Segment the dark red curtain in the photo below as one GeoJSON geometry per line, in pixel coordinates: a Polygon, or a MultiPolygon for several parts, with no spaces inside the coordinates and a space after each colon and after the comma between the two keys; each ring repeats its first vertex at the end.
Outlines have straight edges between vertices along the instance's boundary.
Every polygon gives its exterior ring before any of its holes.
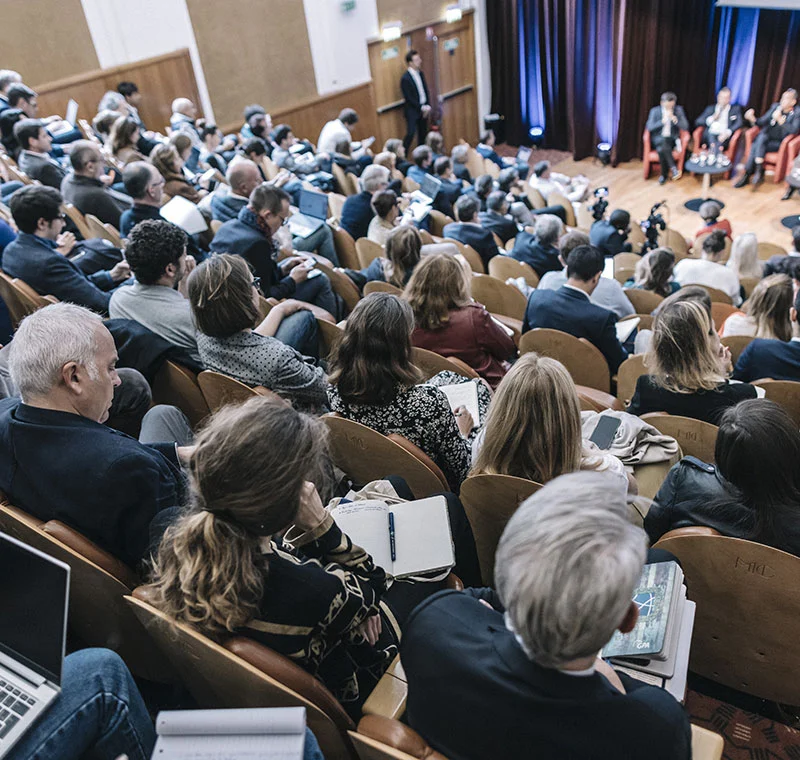
{"type": "Polygon", "coordinates": [[[800,58],[798,46],[800,42],[800,14],[789,11],[767,11],[761,10],[759,14],[757,35],[752,77],[750,103],[760,116],[774,102],[779,100],[781,92],[790,87],[800,88],[800,58]]]}

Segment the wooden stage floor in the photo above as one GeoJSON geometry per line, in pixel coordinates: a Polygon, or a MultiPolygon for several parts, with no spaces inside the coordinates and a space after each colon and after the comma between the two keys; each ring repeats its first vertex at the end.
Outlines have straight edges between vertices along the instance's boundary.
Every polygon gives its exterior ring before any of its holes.
{"type": "MultiPolygon", "coordinates": [[[[668,225],[688,237],[693,237],[702,224],[698,214],[683,207],[684,201],[700,197],[702,192],[702,178],[686,174],[676,182],[669,181],[664,186],[659,186],[657,173],[645,181],[641,161],[634,161],[605,167],[590,157],[577,162],[569,158],[553,165],[554,170],[568,175],[583,174],[591,179],[593,188],[605,186],[609,187],[608,212],[623,207],[638,221],[646,219],[652,204],[667,199],[667,209],[662,211],[668,225]]],[[[711,188],[711,197],[726,203],[721,216],[731,222],[734,236],[747,232],[754,232],[760,242],[771,242],[790,250],[792,243],[790,231],[781,225],[780,219],[791,214],[800,214],[800,192],[787,202],[779,200],[785,191],[785,183],[774,184],[768,174],[765,182],[754,191],[751,186],[737,190],[733,188],[731,181],[722,179],[716,181],[711,188]]],[[[533,164],[537,159],[535,150],[530,160],[533,164]]]]}

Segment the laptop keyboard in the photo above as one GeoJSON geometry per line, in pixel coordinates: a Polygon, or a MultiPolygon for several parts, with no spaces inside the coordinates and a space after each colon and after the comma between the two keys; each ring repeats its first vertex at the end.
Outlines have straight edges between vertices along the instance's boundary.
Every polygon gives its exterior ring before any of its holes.
{"type": "Polygon", "coordinates": [[[36,704],[36,700],[28,694],[0,678],[0,739],[4,738],[25,714],[36,704]]]}

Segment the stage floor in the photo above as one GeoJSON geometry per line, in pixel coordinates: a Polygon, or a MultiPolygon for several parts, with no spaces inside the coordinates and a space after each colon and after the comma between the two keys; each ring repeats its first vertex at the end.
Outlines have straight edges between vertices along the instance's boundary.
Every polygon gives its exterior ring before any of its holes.
{"type": "MultiPolygon", "coordinates": [[[[652,204],[667,199],[667,208],[662,212],[668,225],[688,237],[693,237],[702,224],[698,214],[684,208],[684,202],[702,195],[702,177],[686,174],[676,182],[671,181],[662,186],[658,185],[657,173],[645,181],[641,161],[634,161],[621,164],[616,167],[604,166],[594,159],[589,158],[576,162],[571,159],[562,160],[552,168],[567,175],[583,174],[591,179],[593,188],[604,186],[609,188],[609,212],[617,208],[627,209],[637,221],[646,219],[652,204]]],[[[751,186],[737,190],[733,188],[731,181],[722,179],[715,181],[711,188],[711,197],[726,203],[721,216],[730,220],[735,235],[753,231],[761,242],[771,242],[790,250],[792,243],[790,231],[780,224],[781,218],[793,214],[800,214],[800,193],[787,201],[780,200],[785,190],[785,183],[773,184],[771,175],[767,175],[766,181],[754,191],[751,186]]],[[[530,160],[534,164],[538,159],[535,151],[530,160]]]]}

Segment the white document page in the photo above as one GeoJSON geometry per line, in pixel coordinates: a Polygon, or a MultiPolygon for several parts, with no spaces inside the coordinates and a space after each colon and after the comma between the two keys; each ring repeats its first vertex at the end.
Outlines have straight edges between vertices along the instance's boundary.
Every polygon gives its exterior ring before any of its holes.
{"type": "Polygon", "coordinates": [[[625,343],[641,321],[639,317],[636,317],[617,322],[615,326],[618,339],[620,343],[625,343]]]}
{"type": "Polygon", "coordinates": [[[451,408],[454,412],[460,406],[466,407],[467,411],[471,414],[476,425],[481,423],[478,401],[478,397],[477,388],[474,382],[466,382],[442,386],[438,386],[439,390],[443,392],[447,398],[451,408]]]}
{"type": "Polygon", "coordinates": [[[190,235],[205,231],[208,228],[204,218],[196,206],[187,199],[181,196],[175,196],[160,209],[160,213],[163,218],[181,228],[190,235]]]}

